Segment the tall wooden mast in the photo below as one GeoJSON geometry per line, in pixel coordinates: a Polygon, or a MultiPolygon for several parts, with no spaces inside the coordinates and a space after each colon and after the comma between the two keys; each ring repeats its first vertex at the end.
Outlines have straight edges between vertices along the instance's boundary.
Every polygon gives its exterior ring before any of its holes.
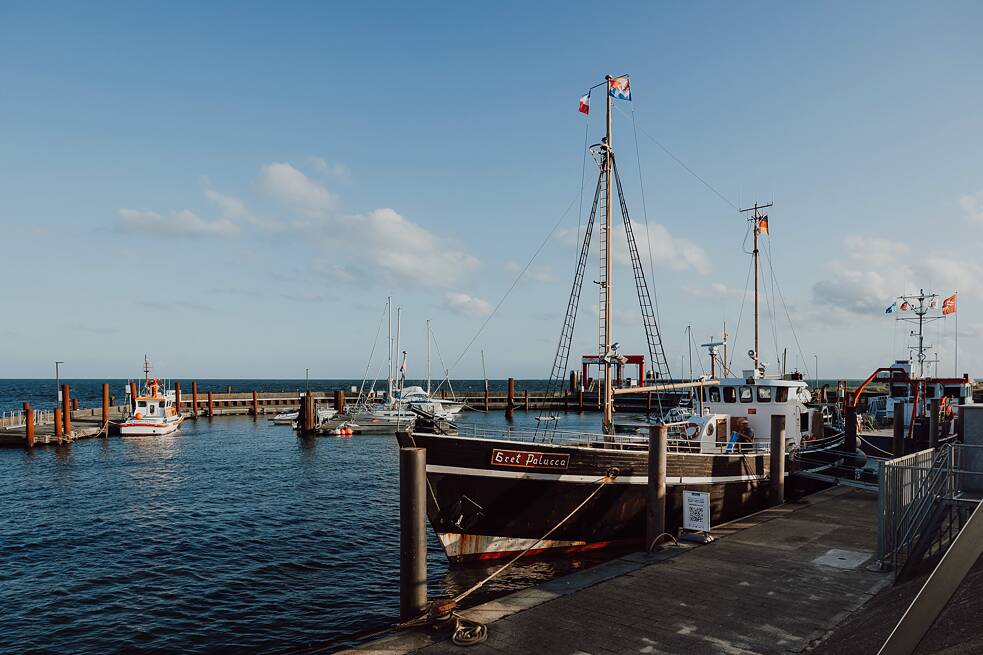
{"type": "Polygon", "coordinates": [[[754,290],[754,343],[753,360],[755,376],[759,368],[760,359],[759,338],[759,253],[758,242],[762,219],[767,220],[767,214],[761,214],[760,210],[771,207],[773,203],[762,205],[755,203],[753,207],[740,210],[741,213],[754,212],[748,220],[753,222],[753,250],[752,254],[753,260],[754,290]]]}
{"type": "MultiPolygon", "coordinates": [[[[604,367],[604,380],[603,429],[605,433],[613,433],[613,418],[612,354],[611,286],[611,241],[612,219],[611,203],[612,199],[612,171],[613,167],[612,150],[612,97],[609,91],[605,88],[606,108],[606,130],[603,167],[605,202],[604,227],[601,234],[602,264],[600,290],[603,310],[602,323],[602,343],[604,367]]],[[[610,85],[611,75],[604,77],[610,85]]]]}

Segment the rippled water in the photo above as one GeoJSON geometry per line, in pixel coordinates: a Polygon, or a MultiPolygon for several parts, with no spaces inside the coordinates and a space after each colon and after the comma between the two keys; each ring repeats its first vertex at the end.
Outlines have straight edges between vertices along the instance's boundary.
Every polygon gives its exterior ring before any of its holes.
{"type": "MultiPolygon", "coordinates": [[[[241,416],[186,422],[181,432],[169,437],[89,440],[58,448],[0,449],[3,501],[0,507],[0,651],[98,653],[123,650],[153,652],[287,652],[343,644],[354,634],[393,622],[398,614],[398,447],[392,435],[298,439],[290,429],[241,416]]],[[[484,569],[449,569],[432,533],[428,567],[431,595],[459,592],[488,572],[484,569]]],[[[591,564],[591,559],[561,563],[539,561],[521,565],[488,588],[492,595],[591,564]]],[[[472,413],[467,420],[502,424],[501,414],[472,413]]],[[[567,426],[596,423],[597,415],[569,416],[567,426]]],[[[528,424],[533,417],[519,411],[517,424],[528,424]]]]}

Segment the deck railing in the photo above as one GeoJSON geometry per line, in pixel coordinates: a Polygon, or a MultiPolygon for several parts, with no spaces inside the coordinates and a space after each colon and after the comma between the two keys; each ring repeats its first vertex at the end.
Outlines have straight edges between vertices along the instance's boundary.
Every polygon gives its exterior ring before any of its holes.
{"type": "MultiPolygon", "coordinates": [[[[0,429],[7,430],[22,428],[26,426],[26,413],[22,410],[14,410],[0,413],[0,429]]],[[[33,410],[33,424],[37,426],[53,423],[53,410],[33,410]]]]}

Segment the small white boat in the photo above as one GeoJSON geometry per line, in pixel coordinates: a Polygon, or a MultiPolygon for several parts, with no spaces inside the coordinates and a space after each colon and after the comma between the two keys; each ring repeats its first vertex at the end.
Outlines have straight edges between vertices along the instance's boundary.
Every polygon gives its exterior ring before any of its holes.
{"type": "Polygon", "coordinates": [[[183,416],[179,414],[175,406],[176,395],[174,390],[167,390],[157,378],[149,378],[150,368],[149,361],[145,359],[145,377],[143,393],[132,400],[133,406],[131,413],[120,426],[120,436],[160,436],[170,434],[178,430],[183,420],[183,416]]]}
{"type": "Polygon", "coordinates": [[[299,418],[299,411],[295,410],[279,413],[277,414],[269,420],[275,425],[291,425],[299,418]]]}

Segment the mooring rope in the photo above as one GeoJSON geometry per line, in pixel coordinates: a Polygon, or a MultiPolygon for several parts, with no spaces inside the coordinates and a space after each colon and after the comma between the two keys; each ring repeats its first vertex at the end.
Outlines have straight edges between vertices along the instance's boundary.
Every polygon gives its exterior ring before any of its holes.
{"type": "Polygon", "coordinates": [[[596,487],[583,501],[540,538],[505,564],[454,598],[431,601],[426,612],[415,618],[396,625],[397,630],[445,622],[454,619],[455,623],[452,635],[452,643],[461,646],[468,646],[480,643],[487,639],[487,626],[479,622],[465,619],[457,612],[458,604],[466,598],[506,570],[538,546],[575,515],[607,485],[615,480],[619,474],[618,469],[612,467],[605,476],[593,482],[596,487]]]}

